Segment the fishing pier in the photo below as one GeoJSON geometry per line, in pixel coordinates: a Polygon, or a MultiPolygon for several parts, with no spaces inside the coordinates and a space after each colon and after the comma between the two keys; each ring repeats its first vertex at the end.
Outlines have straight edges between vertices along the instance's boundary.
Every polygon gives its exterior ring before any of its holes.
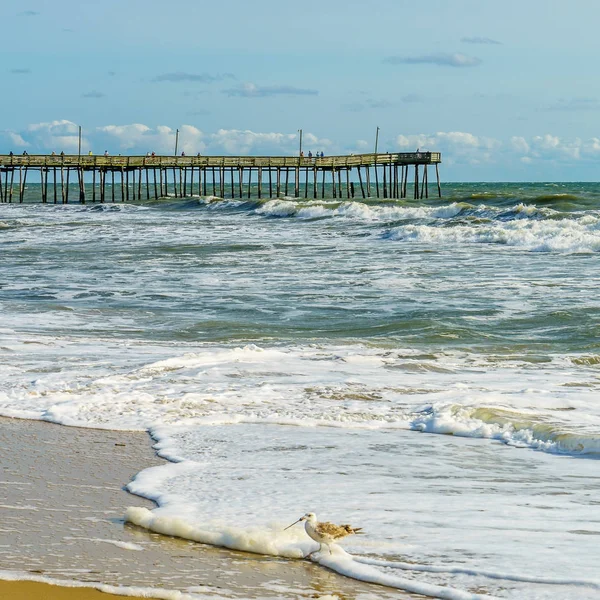
{"type": "MultiPolygon", "coordinates": [[[[376,153],[321,157],[223,156],[185,156],[31,155],[0,155],[0,203],[24,202],[27,182],[39,185],[41,203],[98,202],[124,202],[171,196],[178,198],[210,195],[221,198],[274,198],[292,195],[296,198],[385,198],[392,199],[407,198],[407,192],[415,199],[429,197],[428,167],[435,166],[437,196],[442,197],[438,165],[442,160],[439,152],[412,152],[408,153],[376,153]]],[[[31,189],[27,201],[31,203],[31,189]]]]}

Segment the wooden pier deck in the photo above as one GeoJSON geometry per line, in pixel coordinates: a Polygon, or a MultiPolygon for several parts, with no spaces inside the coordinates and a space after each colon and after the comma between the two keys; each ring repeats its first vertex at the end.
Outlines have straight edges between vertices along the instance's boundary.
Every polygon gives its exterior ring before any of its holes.
{"type": "Polygon", "coordinates": [[[413,152],[409,153],[384,153],[318,157],[268,156],[176,156],[48,155],[0,155],[0,202],[23,202],[28,175],[32,173],[40,186],[41,202],[68,203],[70,187],[77,186],[76,201],[108,202],[150,199],[169,196],[182,197],[211,195],[223,198],[275,198],[292,194],[297,198],[406,198],[409,182],[413,198],[429,198],[428,166],[435,166],[437,193],[441,198],[441,188],[438,165],[442,162],[439,152],[413,152]],[[86,175],[91,188],[85,183],[86,175]],[[107,188],[110,183],[110,199],[107,188]]]}

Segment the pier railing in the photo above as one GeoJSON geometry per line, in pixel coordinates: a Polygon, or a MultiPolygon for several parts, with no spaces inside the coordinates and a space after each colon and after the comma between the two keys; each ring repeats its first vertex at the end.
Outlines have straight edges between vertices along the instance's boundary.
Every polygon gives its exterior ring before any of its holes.
{"type": "Polygon", "coordinates": [[[222,167],[232,168],[241,167],[252,167],[275,168],[314,167],[325,169],[396,164],[394,165],[434,164],[441,163],[441,152],[412,152],[410,153],[377,153],[318,157],[268,156],[173,156],[157,155],[153,156],[83,155],[0,155],[0,167],[70,167],[88,169],[101,168],[134,168],[147,167],[151,168],[222,167]]]}

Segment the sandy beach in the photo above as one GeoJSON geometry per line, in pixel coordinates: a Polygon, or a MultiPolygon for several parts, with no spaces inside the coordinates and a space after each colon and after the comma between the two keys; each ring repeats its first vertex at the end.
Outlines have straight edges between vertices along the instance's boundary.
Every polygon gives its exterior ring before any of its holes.
{"type": "Polygon", "coordinates": [[[0,584],[0,590],[3,598],[13,598],[16,600],[107,600],[111,598],[123,598],[123,596],[108,594],[93,588],[79,587],[68,587],[52,585],[37,582],[27,581],[20,581],[10,582],[2,581],[0,584]]]}
{"type": "Polygon", "coordinates": [[[350,580],[305,561],[293,561],[226,550],[150,533],[125,523],[123,517],[127,506],[152,506],[151,502],[128,493],[122,488],[141,469],[161,462],[152,449],[148,434],[64,427],[44,422],[1,418],[0,423],[0,460],[4,466],[0,498],[0,518],[2,533],[0,562],[0,596],[17,600],[36,598],[59,600],[106,598],[111,596],[88,588],[71,588],[39,583],[45,579],[70,585],[74,582],[113,591],[109,586],[130,595],[138,589],[144,597],[177,597],[177,592],[201,598],[317,598],[330,596],[372,598],[411,597],[397,591],[350,580]],[[16,577],[35,581],[6,581],[16,577]]]}

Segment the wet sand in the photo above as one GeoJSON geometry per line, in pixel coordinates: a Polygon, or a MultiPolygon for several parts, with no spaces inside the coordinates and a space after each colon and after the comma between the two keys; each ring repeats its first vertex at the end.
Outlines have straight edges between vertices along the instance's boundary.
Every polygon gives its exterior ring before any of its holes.
{"type": "MultiPolygon", "coordinates": [[[[129,494],[123,488],[138,471],[163,462],[154,452],[148,434],[63,427],[43,422],[0,418],[0,462],[3,466],[0,482],[0,579],[13,579],[15,573],[23,579],[44,577],[56,581],[145,588],[160,590],[157,595],[162,597],[169,590],[195,594],[199,598],[318,598],[334,594],[341,598],[411,598],[409,594],[348,579],[306,561],[282,559],[227,550],[151,533],[124,522],[123,515],[128,506],[154,506],[150,501],[129,494]]],[[[54,600],[95,597],[95,590],[71,589],[54,586],[0,581],[0,597],[22,600],[33,597],[54,600]]]]}

